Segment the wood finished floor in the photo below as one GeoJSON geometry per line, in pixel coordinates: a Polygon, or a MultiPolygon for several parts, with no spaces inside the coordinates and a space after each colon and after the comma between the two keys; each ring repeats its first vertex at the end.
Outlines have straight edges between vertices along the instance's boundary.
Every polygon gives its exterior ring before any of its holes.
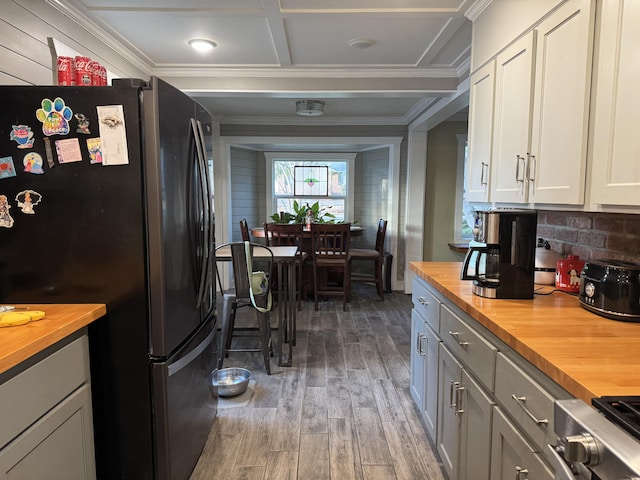
{"type": "Polygon", "coordinates": [[[276,359],[272,361],[272,376],[266,375],[260,353],[231,353],[224,366],[241,366],[250,369],[256,382],[253,397],[246,407],[219,409],[202,455],[190,480],[218,479],[233,480],[404,480],[443,479],[440,467],[425,433],[409,391],[411,297],[401,293],[386,294],[384,302],[379,300],[372,286],[356,284],[347,312],[343,312],[340,300],[334,298],[320,304],[318,313],[311,302],[303,304],[298,316],[297,344],[294,348],[294,367],[278,367],[276,359]]]}

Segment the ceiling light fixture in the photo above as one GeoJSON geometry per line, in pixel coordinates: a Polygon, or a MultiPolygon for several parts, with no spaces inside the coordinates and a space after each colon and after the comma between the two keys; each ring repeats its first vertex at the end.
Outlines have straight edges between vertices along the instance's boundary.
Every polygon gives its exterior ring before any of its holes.
{"type": "Polygon", "coordinates": [[[190,39],[187,43],[195,50],[200,53],[204,53],[208,52],[217,46],[215,42],[205,39],[190,39]]]}
{"type": "Polygon", "coordinates": [[[325,102],[318,100],[300,100],[296,102],[296,114],[303,116],[319,116],[323,115],[323,109],[325,102]]]}
{"type": "Polygon", "coordinates": [[[357,38],[355,39],[349,40],[349,45],[354,48],[363,49],[369,48],[375,44],[375,40],[357,38]]]}

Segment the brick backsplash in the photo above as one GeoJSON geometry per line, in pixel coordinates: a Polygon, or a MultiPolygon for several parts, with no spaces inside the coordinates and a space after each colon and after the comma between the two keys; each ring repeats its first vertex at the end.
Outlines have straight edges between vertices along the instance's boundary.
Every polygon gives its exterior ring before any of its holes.
{"type": "Polygon", "coordinates": [[[616,214],[589,212],[568,212],[542,211],[538,210],[537,236],[549,241],[551,248],[565,256],[571,254],[577,255],[583,260],[608,258],[640,263],[640,214],[616,214]]]}

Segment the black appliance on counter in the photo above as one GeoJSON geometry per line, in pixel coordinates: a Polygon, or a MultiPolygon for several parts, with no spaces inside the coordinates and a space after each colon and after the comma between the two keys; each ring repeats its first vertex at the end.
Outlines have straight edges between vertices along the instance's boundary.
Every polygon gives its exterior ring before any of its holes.
{"type": "Polygon", "coordinates": [[[534,290],[535,258],[537,219],[537,211],[522,209],[493,209],[474,212],[474,241],[470,245],[462,267],[461,280],[473,280],[473,293],[482,297],[506,299],[532,299],[534,290]]]}
{"type": "Polygon", "coordinates": [[[607,260],[591,260],[586,262],[580,276],[580,284],[579,303],[586,309],[604,317],[612,319],[633,322],[640,322],[640,265],[622,261],[605,259],[607,260]]]}
{"type": "Polygon", "coordinates": [[[97,474],[99,479],[164,480],[187,480],[200,455],[217,410],[217,399],[210,393],[208,375],[215,366],[217,346],[214,276],[214,218],[205,132],[210,125],[211,114],[185,94],[155,77],[148,82],[131,79],[116,80],[113,87],[0,87],[3,106],[0,116],[0,227],[0,271],[0,303],[106,303],[107,315],[90,325],[89,332],[97,474]]]}
{"type": "Polygon", "coordinates": [[[640,397],[621,397],[611,396],[592,399],[593,408],[580,399],[557,400],[554,405],[554,427],[558,440],[555,446],[549,445],[549,457],[553,464],[556,480],[587,480],[640,479],[640,402],[640,397]]]}

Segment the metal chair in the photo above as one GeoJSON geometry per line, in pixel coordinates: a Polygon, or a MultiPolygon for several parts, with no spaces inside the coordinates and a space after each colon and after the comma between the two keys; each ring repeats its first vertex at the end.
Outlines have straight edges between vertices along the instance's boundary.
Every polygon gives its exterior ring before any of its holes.
{"type": "MultiPolygon", "coordinates": [[[[268,279],[257,286],[253,280],[253,259],[258,249],[262,249],[260,259],[266,276],[270,273],[273,262],[273,254],[269,248],[263,245],[246,242],[237,242],[218,246],[216,252],[223,248],[230,247],[234,281],[234,289],[223,292],[223,309],[221,329],[221,345],[218,360],[218,369],[222,368],[224,358],[231,352],[262,352],[267,373],[271,375],[270,358],[272,351],[270,318],[271,302],[271,289],[268,279]],[[260,339],[261,348],[231,348],[234,332],[252,332],[257,331],[260,339]],[[257,327],[251,327],[235,328],[235,322],[237,309],[243,307],[250,307],[256,310],[257,318],[257,327]]],[[[245,333],[237,336],[250,336],[245,333]]]]}
{"type": "Polygon", "coordinates": [[[349,251],[352,264],[351,267],[351,281],[373,283],[376,285],[378,295],[384,300],[383,276],[382,271],[384,259],[384,247],[387,224],[386,220],[380,219],[378,223],[378,227],[374,249],[364,249],[354,248],[349,251]],[[362,273],[353,271],[353,261],[373,261],[373,274],[362,273]]]}
{"type": "Polygon", "coordinates": [[[334,224],[312,224],[311,229],[314,288],[315,310],[318,311],[318,300],[320,295],[327,296],[341,296],[343,301],[343,311],[346,311],[346,306],[350,293],[349,245],[350,241],[350,223],[334,224]],[[329,276],[329,271],[342,271],[342,283],[331,283],[329,276]],[[320,278],[321,269],[323,274],[320,278]]]}
{"type": "Polygon", "coordinates": [[[243,242],[246,241],[250,242],[250,236],[248,224],[246,219],[243,218],[240,222],[239,221],[240,227],[241,237],[243,242]]]}

